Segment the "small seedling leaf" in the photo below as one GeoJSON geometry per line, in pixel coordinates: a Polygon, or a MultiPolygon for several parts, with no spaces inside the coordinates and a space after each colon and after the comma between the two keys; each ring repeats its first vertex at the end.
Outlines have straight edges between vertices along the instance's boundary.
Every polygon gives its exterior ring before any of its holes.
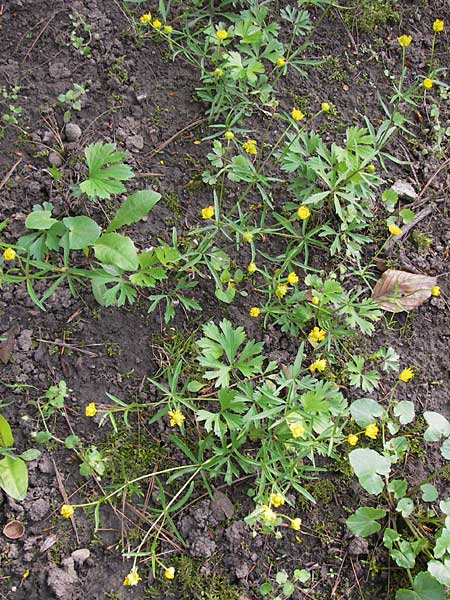
{"type": "Polygon", "coordinates": [[[410,401],[400,401],[394,408],[394,415],[398,417],[400,424],[407,424],[413,421],[415,416],[414,403],[410,401]]]}
{"type": "Polygon", "coordinates": [[[424,433],[424,441],[438,441],[444,438],[448,438],[450,435],[450,424],[446,418],[442,415],[438,413],[431,411],[426,411],[423,415],[428,425],[428,427],[424,433]]]}
{"type": "Polygon", "coordinates": [[[380,475],[386,476],[389,475],[391,465],[389,460],[374,450],[365,448],[366,449],[358,449],[354,450],[349,453],[349,461],[361,485],[368,493],[378,495],[383,490],[384,482],[380,475]]]}
{"type": "Polygon", "coordinates": [[[392,269],[389,269],[383,273],[374,288],[372,294],[372,298],[377,304],[381,308],[389,312],[396,313],[404,311],[408,312],[417,308],[427,300],[431,295],[431,289],[436,283],[436,278],[392,269]]]}
{"type": "Polygon", "coordinates": [[[436,488],[433,484],[427,483],[421,485],[420,488],[422,492],[422,499],[426,502],[434,502],[438,497],[438,492],[436,488]]]}
{"type": "Polygon", "coordinates": [[[370,507],[360,507],[347,519],[346,523],[351,532],[356,536],[363,537],[367,537],[381,530],[381,525],[377,521],[386,515],[386,511],[382,509],[378,509],[370,507]]]}

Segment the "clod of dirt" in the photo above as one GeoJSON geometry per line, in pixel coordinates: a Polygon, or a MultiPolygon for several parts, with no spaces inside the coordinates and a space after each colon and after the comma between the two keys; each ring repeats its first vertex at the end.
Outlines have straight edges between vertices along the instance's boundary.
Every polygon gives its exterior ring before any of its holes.
{"type": "Polygon", "coordinates": [[[50,508],[50,504],[47,500],[43,498],[39,498],[32,503],[29,508],[29,515],[32,521],[39,521],[43,519],[45,515],[49,512],[50,508]]]}
{"type": "Polygon", "coordinates": [[[72,123],[70,122],[66,124],[65,129],[65,135],[68,142],[77,142],[80,138],[82,134],[82,130],[76,123],[72,123]]]}
{"type": "Polygon", "coordinates": [[[205,534],[205,535],[201,537],[197,537],[190,545],[190,552],[193,557],[200,558],[208,558],[212,556],[216,550],[217,544],[212,540],[205,534]]]}
{"type": "Polygon", "coordinates": [[[233,523],[230,527],[226,529],[225,534],[228,541],[232,547],[236,548],[240,546],[242,541],[248,534],[248,529],[244,521],[240,520],[233,523]]]}
{"type": "Polygon", "coordinates": [[[60,568],[55,565],[50,565],[47,578],[47,583],[59,600],[71,600],[73,597],[73,587],[79,580],[74,568],[74,559],[70,557],[63,560],[62,566],[64,567],[60,568]]]}
{"type": "Polygon", "coordinates": [[[215,489],[211,503],[211,510],[213,515],[219,522],[227,518],[228,519],[232,517],[234,513],[234,508],[233,504],[228,497],[223,493],[215,489]]]}
{"type": "Polygon", "coordinates": [[[48,455],[44,455],[40,460],[38,465],[39,469],[42,473],[49,474],[54,474],[54,465],[51,459],[48,455]]]}
{"type": "Polygon", "coordinates": [[[48,157],[48,161],[51,166],[53,166],[58,167],[62,165],[63,161],[59,153],[54,151],[49,153],[48,157]]]}
{"type": "Polygon", "coordinates": [[[20,350],[27,352],[31,350],[32,346],[32,337],[33,331],[30,329],[24,329],[20,334],[17,339],[17,344],[20,350]]]}
{"type": "Polygon", "coordinates": [[[398,180],[393,184],[392,189],[397,193],[399,197],[404,199],[413,200],[417,198],[418,196],[414,189],[410,183],[403,180],[398,180]]]}
{"type": "Polygon", "coordinates": [[[143,136],[139,135],[134,135],[126,139],[126,145],[129,150],[134,152],[142,150],[144,146],[144,143],[143,136]]]}
{"type": "Polygon", "coordinates": [[[354,537],[350,542],[348,548],[349,554],[356,556],[369,553],[369,545],[367,539],[359,537],[354,537]]]}
{"type": "Polygon", "coordinates": [[[74,551],[73,551],[71,555],[75,563],[81,565],[90,557],[90,550],[86,548],[82,548],[74,551]]]}
{"type": "Polygon", "coordinates": [[[393,269],[389,269],[383,273],[374,288],[372,294],[372,299],[377,303],[379,307],[389,312],[397,313],[404,311],[408,312],[418,307],[431,297],[431,289],[436,283],[436,278],[393,269]]]}
{"type": "Polygon", "coordinates": [[[20,521],[14,520],[6,524],[3,529],[3,533],[8,539],[13,540],[21,538],[24,534],[25,530],[24,526],[20,521]]]}

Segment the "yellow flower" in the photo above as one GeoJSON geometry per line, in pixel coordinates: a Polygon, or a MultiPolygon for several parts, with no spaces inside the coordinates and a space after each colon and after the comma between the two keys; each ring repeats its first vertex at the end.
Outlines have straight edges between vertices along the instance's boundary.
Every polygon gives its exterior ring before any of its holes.
{"type": "Polygon", "coordinates": [[[305,428],[302,423],[297,422],[289,425],[289,428],[294,438],[298,438],[302,436],[305,432],[305,428]]]}
{"type": "Polygon", "coordinates": [[[219,40],[224,40],[228,37],[228,33],[227,30],[222,29],[218,29],[217,31],[216,29],[216,35],[219,40]]]}
{"type": "Polygon", "coordinates": [[[314,305],[318,305],[319,303],[319,298],[316,296],[312,296],[311,301],[312,304],[314,305]]]}
{"type": "Polygon", "coordinates": [[[436,19],[433,24],[433,31],[436,32],[442,32],[444,28],[444,21],[440,19],[436,19]]]}
{"type": "Polygon", "coordinates": [[[234,139],[234,133],[231,131],[226,131],[224,134],[225,139],[230,140],[234,139]]]}
{"type": "Polygon", "coordinates": [[[163,29],[166,34],[171,34],[173,30],[172,26],[168,25],[165,25],[163,29]]]}
{"type": "Polygon", "coordinates": [[[271,493],[269,499],[271,504],[276,508],[280,507],[280,506],[284,505],[285,501],[285,499],[283,495],[279,493],[271,493]]]}
{"type": "Polygon", "coordinates": [[[378,434],[379,430],[378,426],[374,423],[367,425],[365,429],[365,435],[370,438],[372,439],[376,439],[378,434]]]}
{"type": "Polygon", "coordinates": [[[126,586],[136,586],[141,580],[141,578],[138,572],[138,568],[134,567],[123,580],[123,585],[126,586]]]}
{"type": "Polygon", "coordinates": [[[408,35],[403,35],[399,37],[396,39],[401,47],[406,47],[410,45],[412,41],[412,36],[408,35]]]}
{"type": "Polygon", "coordinates": [[[291,525],[290,525],[293,530],[298,531],[301,529],[302,520],[298,517],[291,520],[291,525]]]}
{"type": "Polygon", "coordinates": [[[203,219],[209,219],[213,217],[214,215],[214,208],[212,205],[208,205],[210,206],[201,209],[201,214],[203,219]]]}
{"type": "Polygon", "coordinates": [[[303,220],[307,219],[310,215],[310,211],[307,206],[301,205],[297,210],[297,217],[302,220],[303,220]]]}
{"type": "Polygon", "coordinates": [[[264,505],[263,507],[263,511],[261,515],[262,520],[270,524],[274,524],[276,520],[277,516],[276,512],[272,510],[269,506],[264,505]]]}
{"type": "Polygon", "coordinates": [[[281,298],[285,296],[288,290],[288,288],[287,284],[279,284],[276,288],[274,294],[279,298],[281,298]]]}
{"type": "Polygon", "coordinates": [[[254,155],[257,154],[257,144],[256,140],[250,139],[243,143],[243,148],[246,153],[254,155]]]}
{"type": "Polygon", "coordinates": [[[396,225],[394,224],[389,224],[388,227],[389,232],[393,235],[396,236],[401,235],[402,233],[402,229],[396,225]]]}
{"type": "Polygon", "coordinates": [[[249,232],[245,232],[242,234],[242,238],[244,242],[249,243],[253,240],[253,233],[249,232]]]}
{"type": "Polygon", "coordinates": [[[11,261],[15,259],[16,255],[16,253],[14,249],[12,248],[6,248],[3,253],[3,257],[5,261],[11,261]]]}
{"type": "Polygon", "coordinates": [[[219,68],[217,68],[213,71],[213,75],[216,77],[220,77],[223,76],[224,72],[223,69],[219,68]]]}
{"type": "Polygon", "coordinates": [[[296,121],[300,121],[301,120],[305,117],[304,113],[300,110],[294,107],[291,112],[291,114],[292,118],[296,121]]]}
{"type": "Polygon", "coordinates": [[[152,18],[152,16],[150,12],[149,12],[142,14],[139,20],[141,24],[146,24],[150,22],[152,18]]]}
{"type": "Polygon", "coordinates": [[[169,580],[173,580],[175,576],[175,568],[173,567],[169,567],[165,569],[164,574],[164,578],[168,579],[169,580]]]}
{"type": "Polygon", "coordinates": [[[317,371],[322,372],[326,369],[327,365],[327,363],[326,359],[318,359],[315,361],[308,367],[311,372],[312,373],[314,373],[317,369],[317,371]]]}
{"type": "Polygon", "coordinates": [[[350,434],[349,436],[348,434],[347,441],[349,445],[354,446],[358,443],[359,439],[358,436],[354,434],[350,434]]]}
{"type": "Polygon", "coordinates": [[[60,513],[66,519],[71,517],[74,513],[74,508],[72,505],[66,504],[64,504],[61,506],[60,513]]]}
{"type": "Polygon", "coordinates": [[[256,263],[254,262],[250,262],[247,267],[247,272],[251,274],[255,272],[257,269],[256,263]]]}
{"type": "Polygon", "coordinates": [[[287,280],[289,284],[293,285],[299,282],[299,278],[295,272],[290,272],[287,277],[287,280]]]}
{"type": "Polygon", "coordinates": [[[259,307],[252,307],[249,312],[250,316],[256,318],[260,316],[261,311],[259,307]]]}
{"type": "Polygon", "coordinates": [[[399,380],[405,382],[405,383],[412,379],[413,378],[415,374],[412,368],[408,367],[408,368],[403,369],[401,373],[399,375],[399,380]]]}
{"type": "Polygon", "coordinates": [[[323,112],[327,112],[330,111],[331,107],[331,105],[327,102],[322,102],[321,105],[321,109],[323,112]]]}
{"type": "Polygon", "coordinates": [[[92,403],[87,404],[85,408],[85,415],[88,417],[93,417],[96,415],[97,411],[97,410],[96,406],[94,402],[90,402],[92,403]]]}
{"type": "Polygon", "coordinates": [[[422,84],[425,89],[431,89],[433,86],[433,80],[429,78],[425,78],[422,83],[422,84]]]}
{"type": "Polygon", "coordinates": [[[152,23],[153,28],[158,29],[160,29],[162,26],[162,24],[160,20],[158,19],[154,19],[152,23]]]}
{"type": "Polygon", "coordinates": [[[367,172],[371,173],[375,173],[376,169],[375,165],[371,164],[369,164],[366,169],[367,171],[367,172]]]}
{"type": "Polygon", "coordinates": [[[440,296],[441,292],[440,286],[436,285],[433,285],[431,289],[431,295],[436,297],[440,296]]]}
{"type": "Polygon", "coordinates": [[[308,335],[308,340],[313,344],[315,344],[324,340],[326,336],[326,332],[323,330],[316,326],[312,329],[308,335]]]}
{"type": "Polygon", "coordinates": [[[168,415],[170,418],[170,426],[177,426],[181,427],[185,419],[185,417],[182,412],[178,409],[173,409],[168,411],[168,415]]]}
{"type": "Polygon", "coordinates": [[[286,59],[282,56],[281,56],[277,58],[276,62],[277,66],[281,67],[285,66],[286,63],[286,59]]]}

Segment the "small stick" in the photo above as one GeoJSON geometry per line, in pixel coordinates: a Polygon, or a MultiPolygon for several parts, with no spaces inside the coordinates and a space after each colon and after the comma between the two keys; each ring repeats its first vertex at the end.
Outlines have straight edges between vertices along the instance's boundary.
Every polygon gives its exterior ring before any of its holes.
{"type": "Polygon", "coordinates": [[[75,346],[71,344],[62,342],[46,340],[44,339],[37,339],[36,341],[65,348],[75,351],[79,353],[87,355],[93,358],[98,357],[98,355],[94,353],[75,346]]]}
{"type": "Polygon", "coordinates": [[[425,192],[431,184],[432,182],[443,169],[450,165],[450,158],[448,158],[435,172],[429,179],[420,193],[416,200],[413,204],[413,207],[417,208],[425,203],[427,199],[422,199],[425,192]]]}
{"type": "Polygon", "coordinates": [[[205,121],[206,121],[206,118],[200,118],[186,126],[172,136],[167,140],[161,144],[155,149],[151,152],[144,156],[151,158],[160,152],[166,147],[171,144],[174,140],[185,132],[191,129],[205,121]]]}
{"type": "Polygon", "coordinates": [[[22,161],[24,159],[20,158],[10,169],[0,183],[0,189],[1,191],[10,178],[17,167],[22,161]]]}
{"type": "Polygon", "coordinates": [[[45,32],[52,21],[58,13],[56,11],[48,20],[47,22],[38,35],[28,50],[21,62],[22,65],[28,58],[31,52],[39,40],[45,32]]]}
{"type": "MultiPolygon", "coordinates": [[[[66,491],[60,474],[56,464],[52,457],[52,461],[54,466],[56,479],[60,492],[65,504],[70,504],[69,498],[66,491]]],[[[70,520],[74,530],[76,538],[78,544],[80,544],[76,523],[75,519],[73,515],[71,515],[70,520]]]]}
{"type": "Polygon", "coordinates": [[[139,173],[134,176],[138,177],[165,177],[165,175],[161,173],[147,172],[142,172],[144,173],[139,173]]]}
{"type": "Polygon", "coordinates": [[[430,206],[417,213],[413,220],[402,228],[402,234],[397,236],[393,236],[386,244],[384,249],[386,252],[390,250],[402,239],[407,236],[410,230],[416,226],[419,222],[432,213],[434,207],[430,206]]]}

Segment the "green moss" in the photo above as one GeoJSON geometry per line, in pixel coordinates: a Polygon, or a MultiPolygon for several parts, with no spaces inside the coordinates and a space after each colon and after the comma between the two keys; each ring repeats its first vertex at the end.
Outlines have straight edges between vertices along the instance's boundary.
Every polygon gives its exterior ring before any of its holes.
{"type": "Polygon", "coordinates": [[[129,75],[128,71],[125,66],[124,62],[127,55],[123,55],[116,58],[115,62],[111,66],[108,71],[108,75],[119,83],[122,84],[127,83],[129,79],[129,75]]]}
{"type": "MultiPolygon", "coordinates": [[[[194,560],[187,555],[183,555],[170,562],[176,569],[176,580],[177,598],[180,600],[237,600],[239,596],[239,591],[237,587],[228,583],[227,578],[216,573],[206,576],[199,573],[203,563],[194,560]]],[[[155,599],[160,600],[167,597],[173,586],[170,582],[162,582],[151,588],[147,588],[143,600],[155,599]]]]}
{"type": "Polygon", "coordinates": [[[331,55],[327,55],[323,60],[319,68],[331,81],[342,82],[348,80],[349,75],[348,71],[344,65],[339,57],[331,55]]]}
{"type": "Polygon", "coordinates": [[[361,31],[370,32],[380,25],[384,25],[389,20],[399,20],[399,15],[395,8],[395,0],[348,0],[342,4],[348,9],[341,12],[345,22],[349,27],[356,28],[361,31]]]}
{"type": "Polygon", "coordinates": [[[412,239],[417,246],[418,252],[425,252],[431,245],[433,241],[433,238],[425,233],[420,231],[414,230],[411,235],[412,239]]]}

